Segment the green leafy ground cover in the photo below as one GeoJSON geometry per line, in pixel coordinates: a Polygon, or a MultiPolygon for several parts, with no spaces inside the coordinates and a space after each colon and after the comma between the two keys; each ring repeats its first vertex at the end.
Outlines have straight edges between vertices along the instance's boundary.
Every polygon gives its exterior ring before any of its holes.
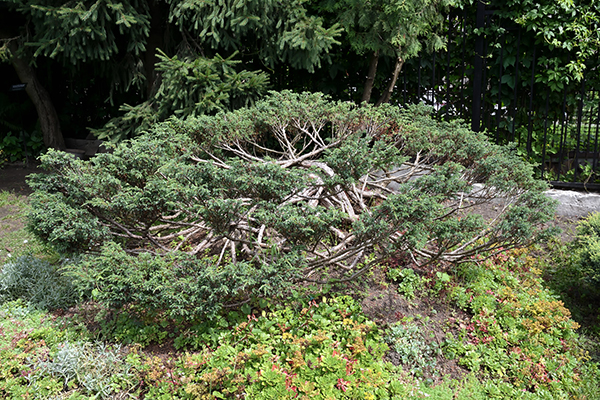
{"type": "MultiPolygon", "coordinates": [[[[600,373],[591,356],[593,349],[561,299],[544,285],[543,274],[560,290],[559,272],[577,263],[568,247],[559,244],[551,251],[512,250],[487,259],[475,259],[452,270],[424,275],[407,268],[382,265],[383,283],[415,304],[428,297],[462,312],[437,323],[421,315],[404,315],[392,324],[377,324],[363,313],[360,292],[351,297],[338,294],[335,288],[325,293],[307,287],[289,298],[254,302],[187,324],[167,314],[113,313],[107,309],[92,319],[84,310],[100,306],[91,301],[69,308],[74,300],[66,296],[56,298],[61,311],[48,311],[48,299],[15,290],[25,276],[29,288],[36,286],[36,277],[53,277],[55,284],[44,289],[47,294],[69,289],[69,279],[40,243],[21,241],[26,234],[21,228],[4,233],[1,239],[22,244],[13,250],[0,278],[0,293],[4,302],[0,307],[0,397],[10,399],[87,399],[96,398],[195,399],[239,398],[256,399],[394,399],[417,398],[448,399],[595,399],[600,385],[600,373]],[[462,377],[454,380],[435,377],[438,357],[456,361],[464,369],[462,377]],[[156,343],[170,343],[177,351],[157,353],[150,351],[156,343]],[[430,340],[433,332],[444,335],[441,342],[430,340]],[[30,253],[54,262],[37,261],[30,253]],[[401,361],[392,364],[392,353],[401,361]]],[[[3,200],[19,215],[26,206],[25,199],[2,193],[3,200]]],[[[589,318],[580,299],[571,295],[568,305],[589,318]]],[[[580,320],[592,334],[594,321],[580,320]]]]}

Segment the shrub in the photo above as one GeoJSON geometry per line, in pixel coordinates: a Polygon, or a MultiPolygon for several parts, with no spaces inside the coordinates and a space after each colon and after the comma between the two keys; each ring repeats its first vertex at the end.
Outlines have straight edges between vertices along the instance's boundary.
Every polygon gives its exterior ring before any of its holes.
{"type": "Polygon", "coordinates": [[[597,291],[600,292],[600,211],[592,214],[587,218],[581,221],[577,227],[577,234],[575,244],[577,250],[579,267],[582,275],[586,282],[597,287],[597,291]]]}
{"type": "Polygon", "coordinates": [[[175,319],[214,316],[220,311],[222,306],[228,302],[244,300],[250,295],[269,297],[282,291],[295,278],[295,269],[287,265],[296,263],[288,257],[282,257],[275,263],[258,268],[247,262],[223,263],[219,266],[209,257],[199,259],[183,252],[170,253],[162,258],[145,253],[135,256],[129,255],[114,243],[106,245],[100,255],[87,258],[80,263],[72,265],[70,274],[74,279],[74,284],[83,296],[89,296],[111,308],[122,309],[126,306],[131,305],[129,309],[140,316],[152,316],[159,313],[168,318],[175,319]]]}
{"type": "Polygon", "coordinates": [[[274,93],[251,108],[184,120],[174,119],[155,126],[150,134],[118,145],[112,153],[101,154],[86,162],[52,151],[42,157],[43,165],[51,174],[34,176],[29,183],[35,190],[28,226],[33,233],[62,252],[99,253],[105,243],[116,242],[129,254],[149,253],[159,256],[174,252],[184,252],[202,259],[210,255],[213,265],[201,260],[201,268],[219,268],[228,262],[259,271],[271,270],[273,275],[291,273],[291,277],[321,282],[330,279],[351,280],[397,251],[406,252],[423,264],[438,259],[457,262],[484,251],[525,245],[548,234],[542,225],[554,215],[553,202],[543,195],[544,184],[532,179],[532,169],[507,149],[492,144],[481,134],[474,133],[460,123],[435,121],[426,107],[417,106],[402,110],[389,105],[357,107],[347,103],[333,102],[321,94],[274,93]],[[489,221],[467,212],[471,207],[500,197],[511,198],[511,207],[501,208],[499,217],[489,221]],[[472,202],[462,201],[478,181],[486,186],[469,194],[472,202]]]}
{"type": "Polygon", "coordinates": [[[0,302],[22,299],[38,309],[51,309],[66,308],[76,303],[77,297],[70,278],[64,275],[59,267],[41,259],[26,255],[19,257],[14,260],[3,265],[0,274],[0,302]]]}

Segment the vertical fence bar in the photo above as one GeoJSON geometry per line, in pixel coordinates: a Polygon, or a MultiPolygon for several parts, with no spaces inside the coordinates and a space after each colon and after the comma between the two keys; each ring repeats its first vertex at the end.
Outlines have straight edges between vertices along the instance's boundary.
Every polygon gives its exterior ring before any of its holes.
{"type": "Polygon", "coordinates": [[[448,16],[448,26],[449,26],[448,30],[447,41],[448,45],[446,51],[447,51],[446,76],[446,108],[445,112],[447,120],[450,116],[450,102],[451,104],[450,95],[450,75],[451,77],[450,68],[450,48],[452,29],[452,19],[450,13],[448,16]]]}
{"type": "Polygon", "coordinates": [[[403,97],[404,103],[403,101],[403,106],[406,107],[407,101],[407,75],[405,71],[403,74],[403,97]]]}
{"type": "Polygon", "coordinates": [[[595,98],[596,91],[594,87],[591,93],[591,97],[592,101],[590,107],[589,115],[588,120],[588,131],[586,143],[586,152],[590,152],[591,151],[590,146],[591,132],[591,128],[593,117],[594,105],[593,101],[595,98]]]}
{"type": "Polygon", "coordinates": [[[433,54],[432,71],[431,92],[431,104],[435,109],[436,104],[435,93],[435,79],[436,55],[436,51],[434,51],[433,54]]]}
{"type": "Polygon", "coordinates": [[[529,101],[528,124],[528,132],[526,149],[527,149],[528,156],[531,156],[532,148],[532,128],[533,130],[532,123],[533,108],[534,86],[535,70],[536,54],[536,48],[534,44],[533,51],[532,67],[530,87],[529,101]]]}
{"type": "Polygon", "coordinates": [[[561,171],[562,173],[562,167],[564,152],[564,144],[566,141],[566,126],[565,128],[567,118],[566,111],[566,100],[567,88],[565,87],[564,91],[562,111],[560,118],[561,124],[561,133],[559,149],[559,163],[558,168],[557,181],[560,181],[561,171]],[[564,135],[564,140],[563,138],[564,135]]]}
{"type": "MultiPolygon", "coordinates": [[[[486,36],[484,39],[484,49],[482,83],[482,105],[481,107],[483,115],[480,119],[480,130],[483,125],[483,129],[487,129],[490,125],[490,112],[486,112],[486,103],[488,83],[488,69],[487,65],[488,63],[487,59],[489,43],[486,36]]],[[[491,18],[489,15],[486,15],[485,21],[485,25],[488,26],[491,18]]]]}
{"type": "Polygon", "coordinates": [[[517,103],[517,98],[519,77],[520,47],[521,31],[519,28],[518,32],[517,43],[517,51],[515,65],[515,75],[514,88],[512,114],[512,124],[511,141],[515,141],[516,127],[517,103]]]}
{"type": "Polygon", "coordinates": [[[582,79],[581,91],[580,95],[577,119],[577,126],[576,133],[577,131],[576,140],[577,143],[576,146],[574,162],[574,181],[577,181],[579,162],[579,158],[581,135],[581,129],[583,113],[583,106],[585,94],[585,79],[582,79]]]}
{"type": "Polygon", "coordinates": [[[594,148],[594,152],[593,171],[595,172],[597,168],[598,156],[598,138],[600,126],[600,93],[599,91],[598,108],[598,116],[596,122],[595,143],[594,148]]]}
{"type": "MultiPolygon", "coordinates": [[[[542,148],[542,152],[541,173],[541,179],[544,179],[545,160],[546,156],[547,138],[548,113],[549,109],[549,105],[550,89],[548,84],[547,86],[546,95],[546,99],[544,117],[544,128],[542,148]]],[[[551,165],[551,159],[550,161],[550,167],[551,165]]]]}
{"type": "Polygon", "coordinates": [[[499,75],[498,94],[498,102],[496,118],[496,144],[500,144],[500,138],[499,134],[500,128],[500,116],[502,108],[502,87],[503,65],[503,52],[506,39],[504,33],[502,36],[502,45],[500,51],[499,75]]]}
{"type": "Polygon", "coordinates": [[[421,99],[420,93],[421,91],[421,56],[419,56],[418,71],[418,76],[417,95],[417,103],[420,103],[421,99]]]}
{"type": "Polygon", "coordinates": [[[464,98],[465,98],[464,93],[465,86],[466,66],[465,60],[466,58],[465,51],[466,53],[466,18],[467,14],[466,9],[463,11],[462,26],[462,37],[463,41],[462,46],[462,72],[460,92],[460,96],[461,106],[460,114],[464,119],[465,115],[464,98]]]}
{"type": "Polygon", "coordinates": [[[473,131],[478,132],[480,129],[481,107],[482,84],[484,40],[484,36],[481,31],[484,27],[485,23],[485,3],[480,0],[477,7],[476,28],[480,31],[476,40],[475,48],[474,67],[473,90],[473,103],[471,127],[473,131]]]}

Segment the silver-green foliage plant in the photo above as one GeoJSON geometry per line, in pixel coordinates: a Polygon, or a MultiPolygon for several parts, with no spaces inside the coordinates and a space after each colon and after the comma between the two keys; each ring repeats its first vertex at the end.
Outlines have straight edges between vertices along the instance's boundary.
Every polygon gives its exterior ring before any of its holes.
{"type": "Polygon", "coordinates": [[[85,162],[51,150],[41,161],[50,174],[34,176],[30,183],[35,190],[29,221],[30,230],[61,252],[97,253],[110,241],[131,255],[146,253],[162,257],[173,252],[201,258],[209,257],[214,268],[226,265],[245,265],[274,277],[287,273],[291,282],[298,279],[323,280],[327,277],[350,281],[396,251],[405,252],[420,264],[438,260],[460,262],[482,252],[526,245],[549,233],[542,227],[554,214],[554,203],[543,195],[544,183],[533,180],[531,167],[512,154],[511,150],[491,144],[482,134],[472,132],[459,122],[434,121],[424,105],[403,109],[389,105],[374,107],[332,101],[320,93],[274,93],[253,107],[219,114],[171,120],[155,126],[150,134],[118,145],[112,151],[85,162]],[[507,199],[494,219],[487,221],[468,210],[499,198],[507,199]]]}
{"type": "Polygon", "coordinates": [[[60,345],[58,350],[45,360],[36,360],[32,365],[32,374],[27,377],[31,386],[35,388],[42,383],[43,378],[48,377],[58,378],[63,382],[64,388],[81,387],[88,393],[94,395],[94,398],[112,398],[124,389],[134,381],[134,374],[129,364],[126,363],[119,347],[113,349],[101,344],[94,344],[87,342],[73,343],[65,342],[60,345]]]}
{"type": "Polygon", "coordinates": [[[423,325],[427,323],[427,319],[421,326],[411,320],[413,318],[403,318],[401,321],[391,326],[388,334],[385,339],[393,352],[387,357],[394,359],[407,368],[410,373],[416,376],[421,376],[426,373],[433,373],[437,363],[436,360],[438,356],[441,356],[442,352],[438,343],[434,341],[425,339],[423,332],[423,325]]]}
{"type": "Polygon", "coordinates": [[[77,296],[72,284],[72,279],[61,272],[60,267],[35,257],[26,255],[17,258],[4,264],[0,270],[0,302],[10,301],[20,299],[39,309],[56,309],[69,307],[77,301],[77,296]]]}

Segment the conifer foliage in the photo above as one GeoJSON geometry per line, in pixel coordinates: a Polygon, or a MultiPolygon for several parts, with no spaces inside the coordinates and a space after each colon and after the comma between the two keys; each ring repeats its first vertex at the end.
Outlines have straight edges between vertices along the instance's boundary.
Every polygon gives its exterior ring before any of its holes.
{"type": "MultiPolygon", "coordinates": [[[[337,24],[325,25],[322,18],[310,13],[306,1],[246,0],[91,0],[69,1],[27,0],[0,0],[0,46],[0,60],[12,62],[16,69],[22,69],[38,60],[50,60],[61,63],[75,78],[81,69],[89,69],[94,79],[105,81],[106,98],[121,106],[122,114],[113,118],[104,127],[93,131],[99,138],[118,140],[143,132],[151,122],[164,120],[175,111],[189,115],[232,109],[249,104],[266,91],[269,80],[265,71],[279,64],[311,72],[329,60],[329,52],[341,34],[341,29],[337,24]],[[132,97],[136,103],[130,104],[132,97]]],[[[53,105],[48,95],[45,108],[40,113],[53,105]]],[[[54,135],[61,135],[56,118],[54,135]]],[[[84,88],[89,83],[76,81],[84,88]]],[[[35,87],[42,87],[41,80],[35,87]]]]}
{"type": "Polygon", "coordinates": [[[211,116],[171,119],[154,127],[149,134],[116,146],[112,153],[101,154],[89,161],[77,160],[59,152],[50,152],[41,159],[51,173],[36,176],[30,183],[35,190],[28,226],[37,236],[62,252],[99,253],[106,244],[113,242],[130,255],[145,253],[160,257],[182,253],[205,260],[209,257],[213,266],[239,264],[263,271],[269,269],[268,277],[293,270],[295,279],[324,280],[326,270],[329,278],[349,280],[367,271],[371,266],[399,252],[422,264],[440,260],[459,262],[483,252],[523,246],[549,233],[542,225],[553,217],[553,202],[543,195],[544,183],[533,180],[531,168],[505,148],[499,147],[457,122],[433,121],[427,108],[422,106],[402,110],[391,106],[370,107],[332,101],[321,94],[274,92],[254,106],[211,116]],[[494,219],[486,220],[470,210],[478,204],[504,199],[494,219]]]}

